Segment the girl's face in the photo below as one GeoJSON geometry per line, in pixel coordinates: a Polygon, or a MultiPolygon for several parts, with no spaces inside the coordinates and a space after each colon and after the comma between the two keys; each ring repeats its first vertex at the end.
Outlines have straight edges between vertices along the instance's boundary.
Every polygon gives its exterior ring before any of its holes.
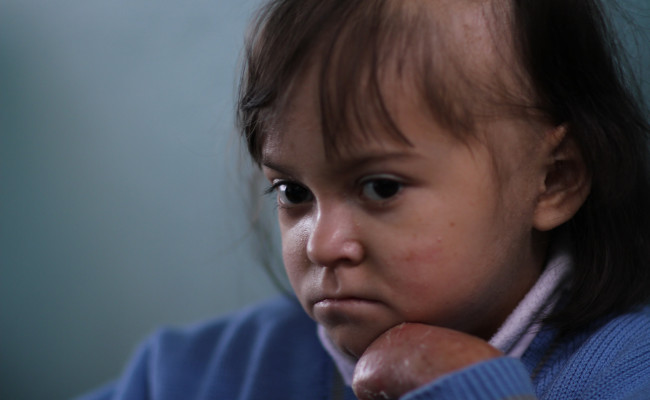
{"type": "Polygon", "coordinates": [[[356,141],[353,147],[340,149],[340,155],[326,157],[320,130],[315,80],[308,75],[295,91],[278,133],[268,136],[263,151],[263,172],[276,190],[285,266],[295,293],[307,313],[325,328],[335,344],[352,356],[359,357],[370,343],[387,329],[403,322],[418,322],[460,330],[487,339],[491,336],[537,279],[542,268],[545,238],[531,227],[536,201],[545,184],[539,165],[545,164],[536,150],[538,144],[530,125],[507,118],[478,122],[476,135],[462,141],[435,123],[406,89],[390,96],[389,109],[412,146],[392,139],[379,128],[373,132],[374,139],[356,141]]]}

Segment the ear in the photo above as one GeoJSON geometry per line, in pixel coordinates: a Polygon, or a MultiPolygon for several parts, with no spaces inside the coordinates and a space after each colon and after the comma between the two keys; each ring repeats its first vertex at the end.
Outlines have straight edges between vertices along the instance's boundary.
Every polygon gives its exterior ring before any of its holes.
{"type": "Polygon", "coordinates": [[[591,176],[587,169],[581,152],[575,140],[567,133],[567,125],[562,125],[548,133],[545,139],[546,148],[549,154],[548,161],[545,171],[545,180],[543,189],[538,199],[534,215],[533,226],[540,231],[548,231],[557,227],[569,220],[574,216],[585,201],[591,189],[591,176]]]}

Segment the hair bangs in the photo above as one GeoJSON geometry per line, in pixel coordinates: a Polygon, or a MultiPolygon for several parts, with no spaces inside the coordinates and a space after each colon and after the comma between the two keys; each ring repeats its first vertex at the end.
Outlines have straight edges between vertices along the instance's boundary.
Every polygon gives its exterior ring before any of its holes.
{"type": "Polygon", "coordinates": [[[391,110],[392,99],[406,92],[417,97],[422,106],[421,110],[430,114],[434,120],[454,132],[469,131],[473,126],[472,114],[467,105],[451,89],[454,80],[449,71],[437,64],[432,54],[445,53],[445,59],[449,56],[441,33],[435,31],[436,26],[427,16],[427,12],[415,2],[410,6],[393,1],[375,1],[365,7],[359,7],[342,19],[331,37],[326,38],[317,57],[322,61],[319,65],[319,98],[321,125],[326,151],[336,153],[342,148],[348,148],[364,141],[390,139],[410,144],[391,110]]]}
{"type": "Polygon", "coordinates": [[[310,0],[301,0],[300,7],[287,0],[272,2],[260,12],[248,41],[245,64],[240,86],[238,121],[253,159],[259,164],[266,135],[278,133],[276,128],[291,101],[292,93],[309,71],[316,71],[320,125],[326,152],[330,156],[364,141],[390,139],[411,144],[391,112],[390,101],[398,91],[408,89],[421,99],[423,111],[430,113],[434,120],[454,133],[471,131],[474,126],[471,93],[469,82],[463,85],[468,90],[458,89],[463,74],[460,59],[450,65],[449,59],[458,58],[430,16],[431,11],[423,3],[379,0],[362,2],[345,0],[323,2],[310,0]]]}

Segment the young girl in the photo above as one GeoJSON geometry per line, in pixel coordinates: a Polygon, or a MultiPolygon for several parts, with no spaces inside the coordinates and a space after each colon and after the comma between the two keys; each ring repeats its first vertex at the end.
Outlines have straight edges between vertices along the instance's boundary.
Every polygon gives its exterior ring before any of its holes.
{"type": "Polygon", "coordinates": [[[239,120],[251,157],[259,164],[277,198],[284,264],[296,297],[281,298],[213,322],[184,330],[161,332],[144,345],[121,381],[87,399],[643,399],[650,398],[650,311],[644,306],[650,293],[650,220],[645,209],[650,203],[647,136],[650,131],[641,106],[625,82],[601,4],[594,0],[272,0],[261,10],[249,39],[239,105],[239,120]]]}

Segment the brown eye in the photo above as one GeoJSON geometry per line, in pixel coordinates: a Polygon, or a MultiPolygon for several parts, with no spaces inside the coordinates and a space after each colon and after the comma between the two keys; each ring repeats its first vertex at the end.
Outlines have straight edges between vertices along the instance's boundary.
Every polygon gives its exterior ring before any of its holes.
{"type": "Polygon", "coordinates": [[[312,194],[308,189],[301,185],[293,183],[285,182],[277,185],[276,188],[278,195],[278,202],[283,205],[287,206],[296,205],[307,202],[312,200],[312,194]]]}
{"type": "Polygon", "coordinates": [[[394,179],[382,178],[376,178],[365,181],[362,187],[362,192],[363,196],[372,201],[381,201],[389,199],[399,193],[402,188],[402,183],[394,179]]]}

